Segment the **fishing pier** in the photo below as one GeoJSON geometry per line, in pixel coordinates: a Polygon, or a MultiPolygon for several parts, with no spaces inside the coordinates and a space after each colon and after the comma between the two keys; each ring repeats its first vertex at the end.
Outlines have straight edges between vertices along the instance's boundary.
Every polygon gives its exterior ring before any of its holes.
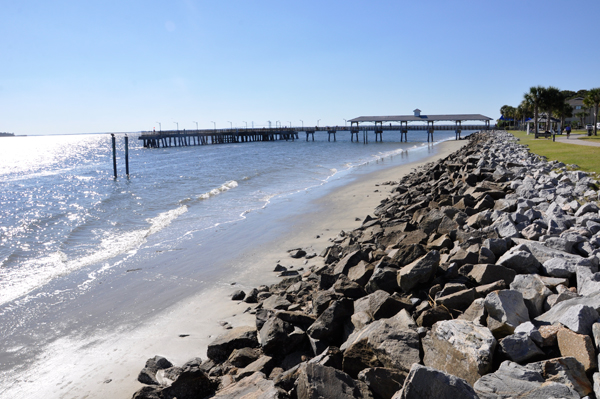
{"type": "Polygon", "coordinates": [[[145,148],[152,148],[207,145],[212,144],[240,143],[262,141],[299,140],[299,133],[305,133],[307,142],[310,138],[314,141],[315,132],[323,132],[328,134],[328,141],[336,141],[336,133],[341,132],[350,132],[351,142],[359,142],[359,135],[362,131],[362,143],[368,143],[368,132],[374,132],[376,141],[383,141],[383,132],[400,132],[400,141],[408,141],[408,131],[427,131],[427,142],[433,141],[433,131],[455,131],[456,139],[460,139],[462,130],[489,130],[492,119],[480,114],[434,115],[420,115],[421,110],[415,109],[413,115],[387,116],[363,116],[349,120],[351,126],[301,127],[237,128],[219,129],[173,130],[142,132],[139,137],[145,148]],[[473,121],[484,122],[484,124],[462,125],[466,121],[473,121]],[[433,125],[438,122],[453,122],[455,124],[433,125]],[[422,122],[414,126],[412,122],[422,122]]]}

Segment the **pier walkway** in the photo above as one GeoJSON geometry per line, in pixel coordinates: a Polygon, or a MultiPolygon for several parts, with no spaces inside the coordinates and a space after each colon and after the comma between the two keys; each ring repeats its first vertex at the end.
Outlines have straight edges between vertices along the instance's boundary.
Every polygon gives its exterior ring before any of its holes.
{"type": "Polygon", "coordinates": [[[295,140],[299,139],[299,133],[306,133],[306,142],[311,138],[314,142],[314,133],[319,132],[327,132],[329,141],[336,141],[336,132],[350,132],[352,142],[359,141],[359,133],[362,132],[362,141],[368,144],[368,133],[372,131],[375,135],[375,141],[383,141],[383,132],[400,132],[400,141],[408,141],[408,131],[427,131],[427,141],[433,141],[433,134],[435,130],[442,131],[455,130],[456,140],[460,139],[462,130],[489,130],[492,119],[480,114],[430,115],[420,115],[421,110],[415,109],[413,115],[385,116],[364,116],[349,120],[351,126],[300,127],[238,128],[221,129],[181,130],[142,132],[138,140],[143,140],[143,146],[149,148],[234,143],[254,142],[259,141],[295,140]],[[484,122],[484,125],[462,125],[463,121],[473,121],[484,122]],[[454,125],[434,125],[435,122],[454,122],[454,125]],[[427,125],[414,125],[408,126],[408,122],[425,122],[427,125]]]}
{"type": "MultiPolygon", "coordinates": [[[[154,132],[142,132],[138,139],[143,141],[143,147],[152,148],[234,143],[240,143],[261,141],[298,140],[301,133],[305,134],[306,141],[313,140],[316,132],[327,133],[329,141],[336,141],[337,132],[349,132],[351,136],[351,141],[359,141],[359,133],[362,133],[362,141],[368,144],[368,132],[375,133],[375,142],[383,139],[383,132],[400,133],[402,139],[407,139],[407,131],[428,131],[428,140],[430,135],[433,141],[433,132],[429,133],[430,126],[412,126],[405,128],[398,125],[379,125],[345,126],[307,127],[249,128],[211,129],[189,130],[174,130],[154,132]]],[[[462,125],[458,132],[456,125],[436,125],[433,130],[442,131],[456,131],[456,139],[460,139],[460,130],[488,130],[490,125],[462,125]]]]}

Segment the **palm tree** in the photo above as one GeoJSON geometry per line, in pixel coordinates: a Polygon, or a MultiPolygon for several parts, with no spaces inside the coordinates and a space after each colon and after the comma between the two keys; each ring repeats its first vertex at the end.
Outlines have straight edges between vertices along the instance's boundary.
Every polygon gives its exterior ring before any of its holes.
{"type": "Polygon", "coordinates": [[[588,112],[584,111],[580,111],[575,114],[575,118],[576,117],[580,119],[580,125],[583,126],[584,124],[584,118],[586,118],[589,114],[588,112]]]}
{"type": "Polygon", "coordinates": [[[522,101],[518,107],[522,112],[521,114],[523,125],[524,126],[526,118],[531,116],[533,114],[533,110],[531,106],[526,100],[522,100],[522,101]]]}
{"type": "Polygon", "coordinates": [[[535,133],[538,134],[539,130],[538,126],[539,108],[541,104],[544,93],[546,89],[541,86],[535,86],[530,88],[529,92],[524,94],[524,100],[534,109],[534,113],[535,133]]]}
{"type": "Polygon", "coordinates": [[[505,126],[508,125],[508,121],[510,113],[510,110],[512,107],[508,105],[503,105],[500,109],[501,116],[503,117],[505,126]]]}
{"type": "Polygon", "coordinates": [[[561,126],[564,126],[565,122],[565,118],[569,118],[573,116],[573,107],[569,104],[565,102],[564,101],[560,107],[556,109],[557,115],[560,118],[561,122],[561,126]]]}
{"type": "Polygon", "coordinates": [[[541,102],[541,107],[545,110],[547,115],[546,130],[549,131],[551,127],[552,114],[556,110],[560,108],[564,101],[559,89],[555,87],[550,86],[543,91],[541,102]]]}
{"type": "Polygon", "coordinates": [[[597,135],[598,110],[600,103],[600,88],[596,88],[589,90],[584,99],[584,106],[594,109],[594,135],[597,135]]]}

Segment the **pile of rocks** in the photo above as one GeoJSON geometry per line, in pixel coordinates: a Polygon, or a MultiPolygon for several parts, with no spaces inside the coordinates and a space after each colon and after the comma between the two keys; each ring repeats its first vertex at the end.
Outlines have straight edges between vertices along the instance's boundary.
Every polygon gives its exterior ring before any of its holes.
{"type": "Polygon", "coordinates": [[[600,375],[597,371],[597,353],[600,342],[600,272],[600,214],[598,206],[598,183],[585,173],[567,170],[564,164],[543,161],[504,132],[473,134],[468,145],[450,156],[405,176],[360,228],[342,235],[321,254],[325,265],[268,287],[263,286],[237,298],[250,303],[256,315],[256,326],[233,328],[209,345],[206,360],[194,359],[179,369],[160,357],[149,360],[139,379],[148,385],[136,393],[133,398],[373,398],[575,398],[600,396],[600,375]]]}

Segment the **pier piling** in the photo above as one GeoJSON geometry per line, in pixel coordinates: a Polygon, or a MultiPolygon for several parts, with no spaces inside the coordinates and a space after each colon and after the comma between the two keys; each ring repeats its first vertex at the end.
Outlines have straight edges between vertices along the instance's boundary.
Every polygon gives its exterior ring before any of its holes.
{"type": "Polygon", "coordinates": [[[125,158],[126,174],[129,179],[129,160],[128,141],[128,137],[126,134],[124,138],[125,150],[125,158]]]}
{"type": "Polygon", "coordinates": [[[117,170],[116,151],[116,140],[114,134],[111,133],[112,146],[113,156],[113,163],[114,175],[114,179],[117,179],[117,170]]]}

